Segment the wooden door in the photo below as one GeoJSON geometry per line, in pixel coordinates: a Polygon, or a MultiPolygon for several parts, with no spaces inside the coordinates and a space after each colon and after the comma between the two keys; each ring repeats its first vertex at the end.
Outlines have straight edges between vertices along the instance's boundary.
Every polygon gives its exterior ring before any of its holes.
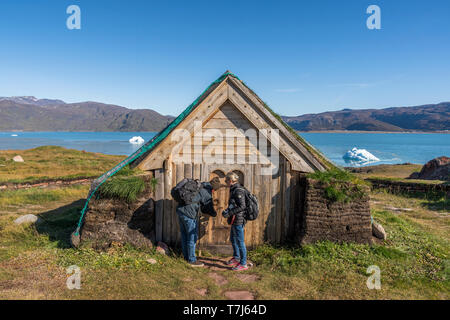
{"type": "Polygon", "coordinates": [[[219,178],[222,186],[217,190],[212,192],[213,202],[217,215],[215,218],[210,218],[210,227],[208,236],[209,236],[208,243],[221,244],[229,244],[229,237],[230,227],[227,222],[227,219],[222,216],[222,212],[228,207],[229,193],[229,189],[225,182],[225,175],[226,173],[220,170],[215,170],[210,173],[210,180],[215,177],[219,178]]]}
{"type": "MultiPolygon", "coordinates": [[[[227,222],[227,219],[222,216],[222,212],[228,207],[229,194],[230,190],[225,183],[225,176],[229,168],[215,169],[209,173],[209,180],[215,177],[218,177],[221,183],[221,188],[213,192],[212,196],[214,207],[217,213],[217,216],[213,218],[208,215],[202,214],[200,219],[199,242],[200,247],[201,247],[223,253],[230,253],[232,249],[229,238],[230,234],[230,226],[227,222]]],[[[232,170],[239,175],[242,184],[244,181],[244,176],[242,172],[236,170],[232,170]]]]}

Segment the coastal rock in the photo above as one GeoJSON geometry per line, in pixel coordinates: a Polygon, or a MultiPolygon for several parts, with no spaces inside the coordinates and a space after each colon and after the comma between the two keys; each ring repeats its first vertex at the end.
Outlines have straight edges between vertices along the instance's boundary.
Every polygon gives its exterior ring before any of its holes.
{"type": "Polygon", "coordinates": [[[431,160],[424,165],[419,173],[415,172],[409,176],[409,179],[437,180],[450,181],[450,157],[442,156],[431,160]]]}
{"type": "Polygon", "coordinates": [[[18,155],[14,157],[13,160],[15,162],[24,162],[24,159],[19,155],[18,155]]]}
{"type": "Polygon", "coordinates": [[[387,236],[385,231],[383,227],[379,224],[375,222],[373,222],[372,225],[372,234],[377,238],[383,240],[385,240],[387,236]]]}
{"type": "Polygon", "coordinates": [[[29,223],[38,223],[40,222],[40,218],[35,215],[31,214],[27,214],[27,215],[22,216],[18,218],[14,221],[14,223],[20,225],[20,224],[29,223]]]}

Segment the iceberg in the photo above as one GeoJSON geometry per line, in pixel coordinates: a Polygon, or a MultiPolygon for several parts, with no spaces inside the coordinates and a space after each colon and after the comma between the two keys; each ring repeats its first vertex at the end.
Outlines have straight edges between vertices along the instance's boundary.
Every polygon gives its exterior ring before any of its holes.
{"type": "Polygon", "coordinates": [[[13,137],[17,137],[19,135],[15,134],[10,135],[13,137]]]}
{"type": "Polygon", "coordinates": [[[349,162],[363,163],[374,162],[380,161],[381,160],[369,152],[365,149],[359,149],[355,147],[345,153],[343,157],[343,159],[349,162]]]}
{"type": "Polygon", "coordinates": [[[145,142],[144,139],[140,136],[135,136],[130,139],[129,138],[129,143],[139,145],[139,144],[143,144],[145,142]]]}

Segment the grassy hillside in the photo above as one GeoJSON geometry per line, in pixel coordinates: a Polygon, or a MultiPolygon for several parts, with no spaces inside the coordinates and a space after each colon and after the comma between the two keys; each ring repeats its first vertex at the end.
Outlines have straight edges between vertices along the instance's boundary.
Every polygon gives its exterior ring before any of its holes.
{"type": "Polygon", "coordinates": [[[27,150],[0,150],[0,184],[7,183],[30,183],[40,181],[59,179],[65,180],[72,179],[79,177],[97,177],[116,165],[118,163],[126,157],[122,156],[115,156],[81,151],[54,146],[45,146],[27,150]],[[12,161],[12,158],[17,155],[21,155],[25,162],[21,163],[12,161]]]}

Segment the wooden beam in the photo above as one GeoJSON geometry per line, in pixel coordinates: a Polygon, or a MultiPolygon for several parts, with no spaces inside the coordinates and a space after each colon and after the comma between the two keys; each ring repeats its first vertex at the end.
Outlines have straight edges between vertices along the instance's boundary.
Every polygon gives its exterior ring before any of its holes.
{"type": "MultiPolygon", "coordinates": [[[[227,86],[226,82],[222,82],[219,86],[212,91],[210,95],[206,98],[182,121],[178,125],[175,129],[184,129],[192,133],[194,132],[194,126],[196,121],[200,121],[202,123],[216,111],[227,99],[227,86]]],[[[173,130],[167,137],[156,146],[138,166],[141,170],[150,170],[160,168],[162,168],[164,160],[173,152],[179,151],[183,145],[183,141],[178,140],[172,140],[174,132],[173,130]]]]}
{"type": "MultiPolygon", "coordinates": [[[[250,106],[248,102],[236,91],[233,88],[229,87],[229,99],[247,118],[256,128],[260,130],[259,133],[263,135],[266,139],[272,143],[271,130],[274,128],[269,124],[271,123],[266,121],[257,110],[250,106]]],[[[304,159],[303,154],[298,152],[285,140],[283,135],[279,134],[278,149],[292,164],[295,170],[306,172],[315,172],[314,168],[304,159]]]]}
{"type": "Polygon", "coordinates": [[[164,169],[155,169],[155,177],[158,181],[158,183],[155,192],[155,233],[156,241],[162,241],[163,221],[164,204],[163,206],[164,198],[164,169]]]}
{"type": "MultiPolygon", "coordinates": [[[[231,84],[230,87],[241,92],[240,96],[245,96],[252,102],[253,106],[257,107],[270,121],[276,125],[276,126],[302,154],[313,167],[317,170],[323,171],[327,169],[298,141],[298,140],[279,120],[275,118],[273,114],[267,109],[257,95],[252,92],[238,80],[232,77],[226,79],[231,84]]],[[[229,96],[230,94],[230,88],[229,90],[229,96]]]]}

